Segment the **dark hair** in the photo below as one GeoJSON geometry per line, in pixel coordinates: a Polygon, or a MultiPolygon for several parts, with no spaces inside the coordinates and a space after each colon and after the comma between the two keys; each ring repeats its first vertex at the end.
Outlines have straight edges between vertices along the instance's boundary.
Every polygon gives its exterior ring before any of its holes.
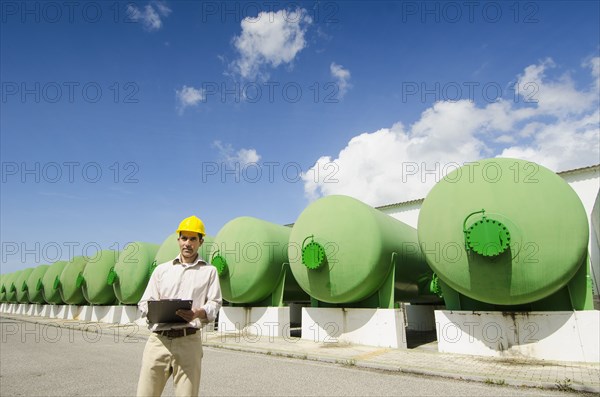
{"type": "MultiPolygon", "coordinates": [[[[199,240],[202,240],[203,239],[203,235],[200,233],[198,233],[199,240]]],[[[181,232],[179,232],[179,237],[181,237],[181,232]]]]}

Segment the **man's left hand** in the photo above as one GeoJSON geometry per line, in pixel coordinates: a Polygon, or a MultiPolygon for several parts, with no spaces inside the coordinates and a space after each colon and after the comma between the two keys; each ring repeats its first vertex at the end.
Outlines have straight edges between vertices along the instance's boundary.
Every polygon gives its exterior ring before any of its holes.
{"type": "Polygon", "coordinates": [[[202,308],[198,309],[194,309],[188,310],[180,309],[176,311],[177,316],[178,315],[188,322],[192,322],[195,318],[206,319],[206,311],[202,308]]]}

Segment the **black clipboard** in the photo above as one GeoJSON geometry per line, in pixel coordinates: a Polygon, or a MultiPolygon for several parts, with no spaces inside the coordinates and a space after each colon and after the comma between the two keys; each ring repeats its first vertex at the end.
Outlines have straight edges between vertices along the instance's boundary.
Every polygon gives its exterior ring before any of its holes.
{"type": "Polygon", "coordinates": [[[188,322],[176,314],[176,311],[180,309],[191,310],[192,306],[192,300],[187,300],[174,299],[168,300],[148,301],[148,313],[147,318],[150,323],[186,323],[188,322]]]}

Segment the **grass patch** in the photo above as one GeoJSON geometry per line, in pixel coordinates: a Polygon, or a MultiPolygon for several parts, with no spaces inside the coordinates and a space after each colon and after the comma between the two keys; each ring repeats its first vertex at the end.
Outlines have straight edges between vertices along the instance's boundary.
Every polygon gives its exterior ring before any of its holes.
{"type": "Polygon", "coordinates": [[[571,391],[573,390],[572,386],[572,382],[571,379],[567,378],[563,378],[565,379],[561,381],[557,381],[556,384],[557,389],[563,391],[571,391]]]}

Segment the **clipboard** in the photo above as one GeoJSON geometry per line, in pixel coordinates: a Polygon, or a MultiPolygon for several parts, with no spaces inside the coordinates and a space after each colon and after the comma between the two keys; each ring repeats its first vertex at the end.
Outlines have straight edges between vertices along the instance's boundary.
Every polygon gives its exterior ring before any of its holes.
{"type": "Polygon", "coordinates": [[[147,318],[150,323],[187,323],[186,320],[176,314],[177,309],[191,310],[192,306],[192,300],[187,300],[174,299],[170,300],[162,300],[154,301],[152,300],[148,301],[148,313],[147,318]]]}

